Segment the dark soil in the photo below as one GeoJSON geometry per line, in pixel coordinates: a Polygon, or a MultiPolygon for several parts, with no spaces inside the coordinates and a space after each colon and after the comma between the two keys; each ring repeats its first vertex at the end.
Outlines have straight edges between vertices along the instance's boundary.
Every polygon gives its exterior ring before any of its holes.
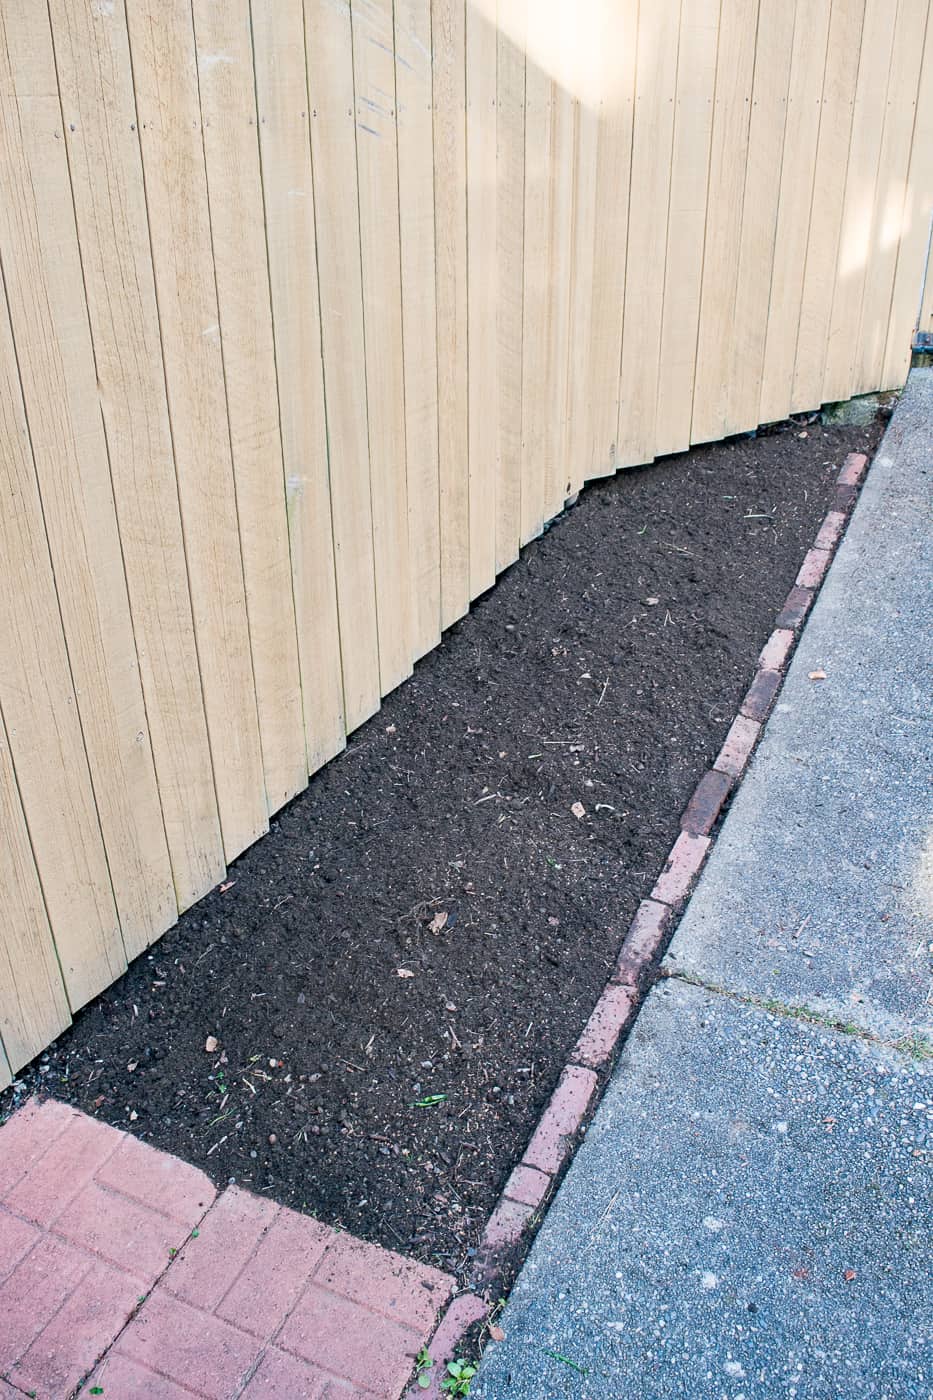
{"type": "Polygon", "coordinates": [[[463,1267],[512,1165],[517,1161],[605,980],[637,902],[648,892],[677,833],[679,814],[724,737],[773,622],[832,496],[835,477],[848,450],[873,450],[882,429],[825,429],[816,422],[699,449],[593,486],[520,560],[297,800],[273,820],[271,833],[236,862],[226,883],[204,900],[75,1021],[17,1090],[44,1089],[201,1166],[219,1183],[233,1180],[375,1241],[455,1271],[463,1267]]]}

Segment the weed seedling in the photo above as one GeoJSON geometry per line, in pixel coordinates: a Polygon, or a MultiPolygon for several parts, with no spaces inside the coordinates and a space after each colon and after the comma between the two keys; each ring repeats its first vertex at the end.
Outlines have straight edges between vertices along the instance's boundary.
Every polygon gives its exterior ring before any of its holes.
{"type": "Polygon", "coordinates": [[[447,1094],[436,1094],[427,1096],[414,1102],[412,1106],[423,1107],[434,1107],[446,1101],[447,1094]]]}
{"type": "Polygon", "coordinates": [[[417,1385],[423,1389],[427,1389],[431,1383],[431,1370],[433,1366],[433,1360],[427,1349],[423,1347],[418,1353],[415,1359],[417,1385]]]}
{"type": "Polygon", "coordinates": [[[477,1367],[469,1362],[462,1360],[454,1360],[447,1363],[446,1374],[441,1384],[441,1391],[452,1397],[468,1397],[470,1393],[471,1383],[476,1374],[477,1367]]]}

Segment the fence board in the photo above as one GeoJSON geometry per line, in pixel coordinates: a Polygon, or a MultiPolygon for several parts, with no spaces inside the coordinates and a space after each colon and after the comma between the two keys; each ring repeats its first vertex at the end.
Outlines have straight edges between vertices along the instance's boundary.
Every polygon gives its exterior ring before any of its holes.
{"type": "MultiPolygon", "coordinates": [[[[44,897],[72,1010],[86,1003],[120,974],[126,962],[78,716],[45,533],[10,324],[5,304],[0,310],[0,493],[5,504],[0,514],[0,553],[6,585],[0,593],[0,702],[36,862],[42,872],[44,897]]],[[[9,113],[4,99],[2,120],[6,126],[9,113]]]]}
{"type": "Polygon", "coordinates": [[[883,379],[884,357],[899,246],[903,237],[908,177],[916,103],[909,95],[917,93],[929,10],[928,0],[899,0],[884,116],[860,321],[855,346],[852,393],[867,393],[883,379]]]}
{"type": "MultiPolygon", "coordinates": [[[[800,7],[787,3],[779,5],[762,5],[759,16],[754,83],[752,94],[740,249],[731,340],[731,360],[723,428],[727,435],[757,427],[775,240],[795,17],[800,7]]],[[[800,23],[808,22],[800,12],[800,23]]]]}
{"type": "Polygon", "coordinates": [[[380,690],[370,469],[366,405],[366,375],[356,165],[356,142],[350,16],[347,6],[306,4],[305,19],[316,230],[335,559],[346,723],[348,730],[356,727],[378,709],[380,690]]]}
{"type": "Polygon", "coordinates": [[[439,641],[441,624],[438,447],[436,278],[434,212],[434,151],[430,0],[395,0],[395,23],[398,167],[408,511],[413,660],[421,657],[439,641]]]}
{"type": "MultiPolygon", "coordinates": [[[[546,373],[544,475],[544,515],[546,521],[559,514],[573,488],[566,457],[569,405],[569,381],[572,230],[573,204],[573,163],[575,139],[574,102],[568,90],[555,83],[552,87],[550,107],[550,152],[551,158],[549,208],[550,218],[546,283],[547,294],[545,316],[547,358],[546,373]]],[[[562,18],[565,23],[570,12],[562,12],[562,18]]]]}
{"type": "Polygon", "coordinates": [[[103,419],[138,656],[177,903],[182,910],[204,894],[223,873],[223,856],[193,626],[165,389],[130,57],[122,0],[110,7],[89,7],[81,0],[51,0],[56,61],[103,419]]]}
{"type": "Polygon", "coordinates": [[[132,958],[169,927],[177,912],[138,667],[98,395],[47,10],[19,1],[5,8],[0,63],[4,116],[0,131],[0,250],[43,512],[78,708],[126,953],[132,958]]]}
{"type": "Polygon", "coordinates": [[[352,0],[351,4],[366,382],[380,681],[383,695],[393,689],[410,673],[412,654],[401,281],[399,226],[394,39],[392,0],[352,0]]]}
{"type": "Polygon", "coordinates": [[[278,399],[286,489],[287,520],[308,772],[313,772],[345,746],[345,725],[328,461],[307,82],[302,13],[296,6],[284,10],[272,0],[252,0],[251,12],[260,150],[278,399]]]}
{"type": "Polygon", "coordinates": [[[685,0],[682,6],[671,166],[666,261],[658,383],[655,455],[684,451],[689,447],[700,298],[718,37],[719,0],[685,0]]]}
{"type": "Polygon", "coordinates": [[[240,544],[206,182],[196,61],[189,0],[165,0],[157,6],[129,5],[128,18],[162,345],[192,606],[225,859],[231,861],[267,828],[267,813],[240,544]]]}
{"type": "Polygon", "coordinates": [[[548,299],[548,250],[550,234],[551,82],[538,66],[529,64],[526,72],[523,291],[522,432],[521,453],[521,537],[524,542],[540,534],[545,520],[544,479],[545,432],[548,419],[547,388],[547,344],[545,334],[548,299]]]}
{"type": "Polygon", "coordinates": [[[674,5],[646,6],[640,8],[631,175],[632,185],[643,193],[631,204],[628,230],[627,261],[630,274],[626,279],[621,356],[617,465],[624,466],[650,461],[655,455],[659,374],[666,253],[666,232],[668,224],[680,13],[674,5]]]}
{"type": "Polygon", "coordinates": [[[509,31],[500,28],[497,39],[496,160],[497,208],[497,286],[496,319],[498,371],[498,434],[495,506],[495,569],[499,573],[517,558],[521,541],[521,471],[523,312],[525,55],[523,46],[527,16],[527,0],[512,0],[508,7],[509,31]]]}
{"type": "Polygon", "coordinates": [[[196,51],[214,267],[248,626],[268,813],[274,812],[304,787],[308,778],[290,562],[265,233],[265,215],[260,174],[249,0],[194,0],[196,51]]]}

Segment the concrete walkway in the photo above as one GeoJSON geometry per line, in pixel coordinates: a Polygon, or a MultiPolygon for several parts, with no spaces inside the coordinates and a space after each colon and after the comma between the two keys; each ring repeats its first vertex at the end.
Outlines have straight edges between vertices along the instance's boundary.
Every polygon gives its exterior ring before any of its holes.
{"type": "Polygon", "coordinates": [[[776,710],[666,959],[667,976],[648,996],[600,1110],[536,1241],[502,1318],[505,1340],[489,1347],[473,1394],[485,1400],[555,1400],[559,1397],[721,1400],[930,1397],[933,1391],[933,1185],[929,1176],[933,1144],[933,744],[933,609],[933,370],[914,371],[872,467],[854,518],[804,633],[776,710]]]}

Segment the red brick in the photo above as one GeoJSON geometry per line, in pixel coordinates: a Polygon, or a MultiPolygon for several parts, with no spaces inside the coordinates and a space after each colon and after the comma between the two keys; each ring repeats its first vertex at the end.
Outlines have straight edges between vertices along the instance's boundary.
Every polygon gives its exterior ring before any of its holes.
{"type": "Polygon", "coordinates": [[[683,831],[673,847],[663,870],[651,892],[651,900],[676,906],[686,898],[692,883],[700,869],[710,842],[707,836],[695,836],[683,831]]]}
{"type": "Polygon", "coordinates": [[[487,1316],[489,1308],[482,1298],[473,1293],[464,1293],[455,1298],[448,1307],[435,1333],[426,1345],[434,1363],[430,1375],[431,1383],[426,1389],[414,1384],[409,1391],[406,1400],[438,1400],[441,1395],[440,1388],[446,1363],[453,1358],[457,1348],[471,1325],[487,1316]]]}
{"type": "Polygon", "coordinates": [[[97,1173],[96,1178],[99,1182],[148,1207],[170,1217],[189,1229],[196,1225],[215,1198],[216,1190],[202,1171],[127,1134],[114,1153],[97,1173]]]}
{"type": "Polygon", "coordinates": [[[449,1297],[453,1287],[453,1279],[437,1270],[408,1260],[393,1252],[344,1234],[334,1234],[323,1260],[314,1275],[314,1283],[325,1287],[406,1326],[426,1332],[432,1327],[437,1313],[449,1297]]]}
{"type": "Polygon", "coordinates": [[[0,1288],[0,1372],[8,1372],[67,1300],[72,1291],[85,1278],[92,1266],[91,1260],[67,1243],[45,1235],[21,1262],[0,1288]]]}
{"type": "Polygon", "coordinates": [[[417,1352],[423,1343],[423,1334],[369,1311],[353,1301],[312,1284],[297,1305],[277,1338],[277,1346],[356,1384],[388,1400],[395,1400],[407,1379],[417,1352]]]}
{"type": "Polygon", "coordinates": [[[777,626],[789,628],[796,630],[804,619],[812,603],[814,595],[812,590],[800,587],[795,584],[790,591],[776,620],[777,626]]]}
{"type": "Polygon", "coordinates": [[[834,548],[841,537],[845,524],[845,516],[840,510],[829,510],[822,524],[815,541],[815,547],[819,549],[830,550],[834,548]]]}
{"type": "Polygon", "coordinates": [[[518,1242],[535,1213],[532,1207],[515,1201],[501,1198],[484,1230],[480,1243],[479,1251],[481,1256],[495,1255],[504,1250],[509,1249],[518,1242]]]}
{"type": "Polygon", "coordinates": [[[218,1315],[261,1338],[268,1338],[281,1325],[317,1266],[329,1241],[341,1238],[311,1218],[283,1208],[262,1239],[256,1251],[216,1310],[218,1315]]]}
{"type": "Polygon", "coordinates": [[[41,1157],[33,1162],[27,1174],[7,1195],[7,1202],[15,1211],[47,1227],[53,1223],[69,1203],[88,1183],[119,1144],[122,1136],[117,1131],[82,1114],[74,1113],[64,1131],[57,1134],[41,1157]]]}
{"type": "Polygon", "coordinates": [[[705,773],[698,784],[681,818],[681,828],[692,834],[707,834],[712,830],[732,787],[732,779],[720,770],[714,768],[705,773]]]}
{"type": "Polygon", "coordinates": [[[15,1216],[0,1207],[0,1281],[8,1276],[19,1262],[41,1237],[42,1233],[38,1227],[15,1216]]]}
{"type": "Polygon", "coordinates": [[[782,670],[784,666],[794,642],[794,634],[791,629],[783,628],[776,628],[771,634],[760,654],[758,660],[759,668],[770,670],[782,670]]]}
{"type": "Polygon", "coordinates": [[[857,497],[858,492],[856,487],[849,485],[836,485],[833,498],[833,508],[841,513],[847,513],[857,497]]]}
{"type": "Polygon", "coordinates": [[[782,678],[780,672],[759,669],[756,674],[740,708],[742,714],[751,719],[762,722],[766,719],[780,687],[782,678]]]}
{"type": "Polygon", "coordinates": [[[660,951],[666,936],[670,920],[670,908],[652,897],[641,901],[625,935],[613,975],[613,981],[625,980],[634,986],[643,974],[647,966],[660,951]]]}
{"type": "Polygon", "coordinates": [[[507,1181],[503,1191],[504,1197],[535,1209],[541,1204],[550,1187],[552,1180],[550,1176],[532,1167],[520,1164],[514,1168],[507,1181]]]}
{"type": "Polygon", "coordinates": [[[829,565],[831,556],[827,550],[818,548],[813,548],[808,551],[795,581],[796,586],[807,589],[814,589],[820,585],[829,565]]]}
{"type": "Polygon", "coordinates": [[[867,468],[868,460],[866,454],[853,452],[848,454],[838,477],[838,483],[842,485],[858,486],[864,478],[867,468]]]}
{"type": "Polygon", "coordinates": [[[89,1184],[64,1210],[55,1225],[55,1232],[129,1272],[150,1286],[169,1264],[172,1250],[182,1247],[187,1235],[185,1227],[125,1197],[107,1190],[95,1181],[89,1184]]]}
{"type": "Polygon", "coordinates": [[[125,1273],[99,1263],[94,1265],[81,1283],[34,1341],[10,1374],[11,1380],[24,1392],[34,1391],[39,1395],[65,1396],[69,1394],[121,1331],[138,1302],[138,1283],[125,1273]]]}
{"type": "Polygon", "coordinates": [[[611,985],[605,988],[578,1041],[571,1057],[575,1063],[584,1065],[592,1069],[601,1069],[611,1058],[620,1035],[631,1016],[634,1008],[634,1002],[630,992],[625,986],[611,985]]]}
{"type": "Polygon", "coordinates": [[[228,1400],[239,1392],[239,1387],[262,1350],[256,1341],[223,1321],[167,1295],[161,1285],[150,1296],[115,1344],[116,1354],[156,1371],[208,1400],[228,1400]]]}
{"type": "Polygon", "coordinates": [[[89,1379],[88,1387],[81,1392],[82,1400],[95,1385],[103,1389],[104,1400],[143,1400],[191,1400],[192,1390],[179,1388],[175,1383],[144,1365],[132,1361],[127,1357],[110,1352],[89,1379]]]}
{"type": "Polygon", "coordinates": [[[597,1085],[596,1075],[590,1070],[569,1064],[563,1071],[553,1094],[523,1157],[523,1163],[553,1174],[559,1170],[569,1151],[569,1141],[578,1131],[597,1085]]]}
{"type": "Polygon", "coordinates": [[[0,1199],[5,1199],[12,1189],[37,1162],[76,1115],[76,1111],[54,1100],[40,1104],[37,1099],[31,1098],[0,1127],[0,1199]]]}
{"type": "Polygon", "coordinates": [[[716,769],[725,773],[734,778],[738,778],[744,770],[752,750],[761,731],[761,724],[740,714],[733,722],[714,765],[716,769]]]}
{"type": "Polygon", "coordinates": [[[263,1235],[278,1215],[280,1208],[272,1202],[231,1186],[218,1199],[200,1225],[198,1237],[189,1240],[170,1268],[163,1285],[168,1292],[199,1307],[212,1311],[228,1292],[258,1246],[263,1235]]]}
{"type": "MultiPolygon", "coordinates": [[[[242,1400],[320,1400],[324,1396],[327,1380],[320,1371],[296,1357],[272,1347],[264,1356],[252,1378],[242,1392],[242,1400]]],[[[342,1390],[347,1399],[359,1392],[342,1390]]]]}

